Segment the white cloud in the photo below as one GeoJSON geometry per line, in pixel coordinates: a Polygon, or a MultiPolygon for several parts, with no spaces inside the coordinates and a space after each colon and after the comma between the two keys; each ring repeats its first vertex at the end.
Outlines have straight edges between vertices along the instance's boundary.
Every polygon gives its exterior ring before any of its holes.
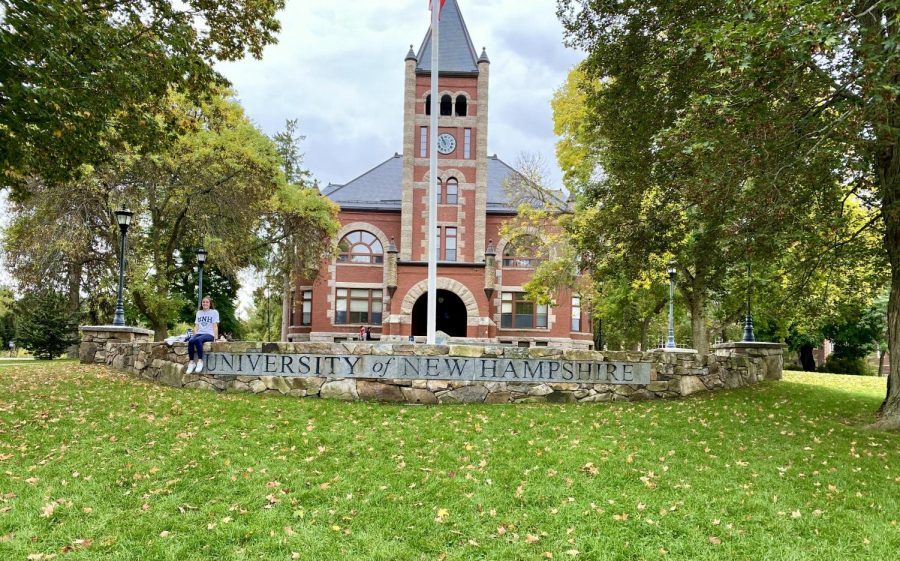
{"type": "MultiPolygon", "coordinates": [[[[311,0],[290,2],[280,17],[282,26],[278,44],[266,48],[263,59],[219,64],[218,69],[231,80],[248,115],[269,135],[281,129],[286,118],[299,118],[302,132],[308,137],[303,145],[306,165],[322,183],[344,183],[402,149],[403,59],[410,45],[417,51],[429,26],[428,0],[352,1],[311,0]]],[[[521,152],[538,153],[553,164],[551,180],[558,185],[562,176],[555,164],[550,98],[583,54],[563,47],[562,27],[556,17],[554,0],[457,0],[477,51],[486,46],[491,63],[489,134],[488,152],[513,163],[521,152]]]]}

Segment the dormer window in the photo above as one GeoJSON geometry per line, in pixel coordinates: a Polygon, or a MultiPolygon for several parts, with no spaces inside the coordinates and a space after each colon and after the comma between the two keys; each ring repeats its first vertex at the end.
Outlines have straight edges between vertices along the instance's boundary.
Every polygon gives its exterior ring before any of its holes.
{"type": "Polygon", "coordinates": [[[441,98],[440,107],[440,116],[452,116],[452,108],[453,102],[451,96],[446,94],[441,98]]]}
{"type": "Polygon", "coordinates": [[[463,117],[467,116],[467,98],[463,95],[459,95],[456,99],[456,116],[463,117]]]}

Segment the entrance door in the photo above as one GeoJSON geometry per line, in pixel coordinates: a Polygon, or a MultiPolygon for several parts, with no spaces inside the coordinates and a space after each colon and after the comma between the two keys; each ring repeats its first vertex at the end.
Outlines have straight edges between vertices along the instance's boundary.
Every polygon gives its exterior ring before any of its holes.
{"type": "MultiPolygon", "coordinates": [[[[441,331],[452,337],[465,337],[467,325],[467,310],[460,297],[451,291],[438,289],[436,293],[437,298],[436,319],[436,330],[441,331]]],[[[427,336],[427,307],[428,297],[427,293],[419,297],[412,310],[412,334],[418,336],[427,336]]]]}

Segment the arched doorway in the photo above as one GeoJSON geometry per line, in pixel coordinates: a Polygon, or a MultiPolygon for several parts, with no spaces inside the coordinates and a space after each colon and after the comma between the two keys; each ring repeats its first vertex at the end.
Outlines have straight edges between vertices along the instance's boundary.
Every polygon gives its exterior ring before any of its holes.
{"type": "MultiPolygon", "coordinates": [[[[441,331],[452,337],[465,337],[467,326],[467,309],[461,298],[451,291],[438,289],[436,293],[437,299],[436,322],[436,330],[441,331]]],[[[426,292],[416,300],[412,312],[412,334],[418,336],[427,336],[427,308],[428,296],[426,292]]]]}

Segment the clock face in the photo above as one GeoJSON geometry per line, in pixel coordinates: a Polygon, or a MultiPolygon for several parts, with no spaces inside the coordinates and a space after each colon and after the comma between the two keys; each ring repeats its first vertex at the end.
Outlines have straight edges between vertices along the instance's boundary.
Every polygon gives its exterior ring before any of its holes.
{"type": "Polygon", "coordinates": [[[448,154],[454,151],[456,146],[456,141],[452,134],[447,133],[443,133],[438,136],[437,143],[437,149],[440,153],[444,154],[448,154]]]}

